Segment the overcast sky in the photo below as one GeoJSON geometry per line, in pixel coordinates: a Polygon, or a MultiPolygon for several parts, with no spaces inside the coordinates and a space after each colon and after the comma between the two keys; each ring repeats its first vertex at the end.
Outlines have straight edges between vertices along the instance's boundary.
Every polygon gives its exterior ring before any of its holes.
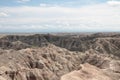
{"type": "Polygon", "coordinates": [[[120,0],[0,0],[0,32],[110,32],[115,31],[113,32],[120,31],[120,0]]]}

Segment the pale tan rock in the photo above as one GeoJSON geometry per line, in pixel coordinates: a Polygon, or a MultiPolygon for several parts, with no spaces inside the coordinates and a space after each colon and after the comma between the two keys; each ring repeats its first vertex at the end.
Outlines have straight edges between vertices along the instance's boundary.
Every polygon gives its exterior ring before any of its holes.
{"type": "Polygon", "coordinates": [[[110,69],[118,73],[120,73],[120,61],[118,60],[112,60],[110,63],[110,69]]]}
{"type": "Polygon", "coordinates": [[[72,72],[62,76],[61,79],[62,80],[113,80],[108,76],[103,72],[103,71],[96,67],[86,63],[86,64],[80,66],[82,67],[81,70],[75,71],[72,72]]]}
{"type": "Polygon", "coordinates": [[[6,79],[1,76],[0,75],[0,80],[8,80],[6,79]]]}

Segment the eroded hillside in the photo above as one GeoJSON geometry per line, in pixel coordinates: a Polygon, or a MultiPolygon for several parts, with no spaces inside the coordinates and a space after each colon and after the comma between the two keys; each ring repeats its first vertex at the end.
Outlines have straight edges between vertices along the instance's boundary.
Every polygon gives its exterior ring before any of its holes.
{"type": "Polygon", "coordinates": [[[12,35],[8,35],[0,38],[0,80],[61,80],[94,80],[102,80],[100,79],[107,80],[119,80],[120,78],[120,38],[119,34],[108,34],[96,33],[98,34],[84,35],[56,35],[44,34],[30,35],[24,36],[12,35]],[[107,77],[104,79],[102,78],[107,77]]]}

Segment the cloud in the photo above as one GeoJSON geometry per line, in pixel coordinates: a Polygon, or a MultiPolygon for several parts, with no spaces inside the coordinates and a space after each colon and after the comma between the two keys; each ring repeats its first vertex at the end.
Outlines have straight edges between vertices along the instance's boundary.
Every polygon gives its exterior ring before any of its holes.
{"type": "Polygon", "coordinates": [[[32,0],[17,0],[17,2],[22,3],[28,2],[32,0]]]}
{"type": "Polygon", "coordinates": [[[40,6],[43,7],[47,7],[48,5],[44,3],[41,3],[40,6]]]}
{"type": "Polygon", "coordinates": [[[0,17],[5,17],[9,16],[9,15],[3,12],[0,12],[0,17]]]}
{"type": "Polygon", "coordinates": [[[120,1],[108,1],[107,3],[112,6],[120,6],[120,1]]]}
{"type": "Polygon", "coordinates": [[[116,31],[120,30],[120,9],[118,6],[114,7],[108,5],[108,3],[102,3],[104,4],[99,4],[89,5],[78,8],[65,7],[57,6],[52,6],[42,7],[45,5],[41,6],[38,6],[34,7],[30,6],[14,7],[6,7],[0,8],[0,11],[5,12],[7,12],[11,14],[11,16],[7,18],[0,18],[0,24],[2,28],[3,32],[5,30],[24,31],[22,30],[29,31],[35,31],[50,32],[48,31],[55,32],[55,31],[58,32],[80,31],[87,31],[85,32],[94,31],[116,31]]]}

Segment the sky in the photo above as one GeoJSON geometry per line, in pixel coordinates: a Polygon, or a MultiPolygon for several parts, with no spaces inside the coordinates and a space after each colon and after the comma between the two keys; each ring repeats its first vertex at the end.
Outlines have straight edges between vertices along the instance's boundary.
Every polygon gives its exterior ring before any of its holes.
{"type": "Polygon", "coordinates": [[[9,32],[52,32],[120,32],[120,0],[0,0],[0,32],[4,32],[2,33],[9,32]]]}

